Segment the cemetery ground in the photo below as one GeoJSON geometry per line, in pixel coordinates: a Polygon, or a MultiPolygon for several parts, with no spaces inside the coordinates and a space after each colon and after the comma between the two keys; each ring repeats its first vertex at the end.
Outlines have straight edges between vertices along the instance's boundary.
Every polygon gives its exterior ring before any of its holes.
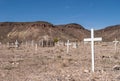
{"type": "Polygon", "coordinates": [[[36,51],[35,48],[35,46],[29,46],[27,47],[23,45],[18,48],[7,48],[7,46],[5,45],[0,45],[0,81],[120,81],[120,45],[118,45],[117,50],[117,52],[115,52],[114,45],[111,41],[111,43],[101,43],[95,44],[95,70],[94,74],[91,70],[91,47],[89,43],[84,44],[82,43],[79,44],[77,48],[73,48],[70,45],[69,52],[68,54],[66,46],[44,47],[38,47],[36,51]]]}

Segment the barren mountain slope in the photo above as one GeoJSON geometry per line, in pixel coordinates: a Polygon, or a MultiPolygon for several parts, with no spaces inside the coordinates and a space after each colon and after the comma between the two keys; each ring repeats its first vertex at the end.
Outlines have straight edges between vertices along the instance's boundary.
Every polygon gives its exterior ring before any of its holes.
{"type": "Polygon", "coordinates": [[[83,40],[83,39],[85,36],[86,38],[89,33],[89,31],[85,29],[85,28],[80,25],[74,23],[65,25],[56,25],[56,26],[50,23],[42,21],[38,21],[40,22],[8,22],[0,23],[0,40],[8,41],[9,40],[15,40],[17,39],[22,41],[27,40],[39,40],[44,38],[47,37],[54,40],[54,39],[67,40],[69,39],[74,40],[83,40]]]}
{"type": "Polygon", "coordinates": [[[102,36],[103,37],[103,41],[114,41],[116,37],[118,41],[119,39],[120,41],[120,25],[113,25],[115,26],[110,26],[100,30],[97,30],[96,33],[97,36],[102,36]]]}

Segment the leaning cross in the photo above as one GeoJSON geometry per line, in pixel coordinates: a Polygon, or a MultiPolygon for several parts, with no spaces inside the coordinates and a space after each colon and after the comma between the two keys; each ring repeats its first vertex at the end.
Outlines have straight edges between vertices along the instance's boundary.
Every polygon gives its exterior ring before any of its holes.
{"type": "Polygon", "coordinates": [[[117,52],[117,44],[120,42],[116,40],[118,39],[116,39],[112,42],[114,42],[115,48],[115,52],[117,52]]]}
{"type": "Polygon", "coordinates": [[[91,52],[92,58],[91,56],[92,60],[92,72],[94,72],[94,66],[95,68],[94,63],[94,41],[102,41],[102,40],[101,36],[100,38],[94,38],[94,29],[91,29],[91,38],[85,38],[84,41],[86,42],[91,41],[91,52]]]}
{"type": "Polygon", "coordinates": [[[66,44],[67,46],[67,55],[69,52],[69,47],[71,44],[70,42],[69,44],[69,39],[66,44]]]}

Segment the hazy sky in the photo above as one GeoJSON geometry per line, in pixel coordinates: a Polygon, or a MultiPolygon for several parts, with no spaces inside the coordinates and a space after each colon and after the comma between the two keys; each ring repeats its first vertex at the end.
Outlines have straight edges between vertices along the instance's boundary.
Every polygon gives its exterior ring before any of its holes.
{"type": "Polygon", "coordinates": [[[103,28],[107,26],[113,25],[120,24],[120,0],[0,0],[0,22],[13,22],[36,21],[47,21],[53,24],[59,24],[76,23],[80,24],[83,26],[88,29],[92,28],[99,29],[103,28]]]}

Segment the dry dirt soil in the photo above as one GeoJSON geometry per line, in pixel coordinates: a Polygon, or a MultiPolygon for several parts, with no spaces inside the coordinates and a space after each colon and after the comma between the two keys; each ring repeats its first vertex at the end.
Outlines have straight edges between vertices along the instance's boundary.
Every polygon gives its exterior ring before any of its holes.
{"type": "Polygon", "coordinates": [[[90,44],[86,44],[80,43],[77,49],[70,47],[70,50],[68,55],[66,52],[66,46],[45,47],[38,47],[38,49],[39,50],[35,51],[34,46],[27,46],[29,47],[22,45],[21,47],[17,48],[10,48],[10,49],[5,45],[0,45],[0,81],[120,81],[120,45],[118,45],[118,51],[116,52],[115,53],[114,44],[110,43],[104,43],[96,44],[95,47],[95,73],[91,72],[91,57],[90,44]]]}

